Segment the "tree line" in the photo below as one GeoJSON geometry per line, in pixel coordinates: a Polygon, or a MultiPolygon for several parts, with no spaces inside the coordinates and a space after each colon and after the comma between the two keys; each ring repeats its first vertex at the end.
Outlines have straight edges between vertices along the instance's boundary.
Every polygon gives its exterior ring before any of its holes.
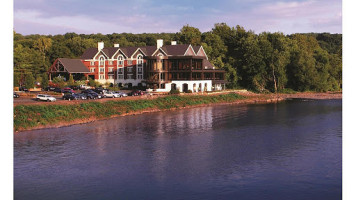
{"type": "Polygon", "coordinates": [[[173,40],[178,41],[178,44],[202,45],[212,64],[218,68],[226,70],[230,88],[244,88],[259,92],[282,92],[290,90],[301,91],[336,91],[342,89],[342,34],[318,33],[294,34],[288,35],[278,32],[274,33],[264,32],[257,34],[250,30],[246,31],[242,26],[231,27],[224,23],[217,23],[211,31],[201,33],[200,29],[187,25],[183,26],[178,33],[151,33],[133,34],[129,33],[97,34],[85,34],[67,33],[63,35],[24,35],[14,32],[14,86],[25,84],[30,87],[32,82],[48,82],[46,75],[47,70],[57,58],[79,58],[87,48],[97,47],[97,42],[103,41],[106,47],[111,47],[117,43],[121,46],[156,46],[156,39],[163,39],[167,45],[173,40]]]}

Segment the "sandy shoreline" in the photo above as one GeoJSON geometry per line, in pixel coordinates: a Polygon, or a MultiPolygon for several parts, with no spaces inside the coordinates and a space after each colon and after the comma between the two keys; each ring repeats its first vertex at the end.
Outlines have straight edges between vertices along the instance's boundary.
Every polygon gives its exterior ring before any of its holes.
{"type": "MultiPolygon", "coordinates": [[[[16,133],[23,131],[32,130],[52,128],[57,128],[61,127],[74,125],[79,124],[89,123],[94,121],[101,120],[109,119],[122,116],[132,115],[136,115],[146,113],[159,112],[169,110],[173,110],[185,108],[190,108],[207,106],[218,105],[244,104],[257,104],[274,103],[285,100],[290,99],[312,99],[316,100],[327,99],[342,99],[342,92],[332,93],[331,92],[325,93],[314,93],[310,92],[291,94],[258,94],[246,91],[234,91],[237,93],[248,98],[242,99],[232,102],[224,102],[196,105],[170,109],[148,109],[140,111],[127,113],[119,115],[113,115],[109,117],[101,118],[92,117],[84,119],[79,119],[68,122],[63,122],[52,125],[39,126],[28,128],[24,130],[20,130],[15,132],[16,133]]],[[[81,102],[79,101],[73,101],[69,102],[67,101],[62,104],[76,104],[81,102]]],[[[222,93],[216,93],[215,96],[222,93]]],[[[46,101],[42,103],[47,103],[46,101]]]]}

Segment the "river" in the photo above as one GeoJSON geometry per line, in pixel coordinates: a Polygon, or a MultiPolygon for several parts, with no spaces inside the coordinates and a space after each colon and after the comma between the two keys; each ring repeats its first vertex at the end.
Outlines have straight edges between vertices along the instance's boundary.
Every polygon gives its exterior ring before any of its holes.
{"type": "Polygon", "coordinates": [[[316,200],[341,199],[342,187],[342,100],[291,100],[274,104],[244,105],[226,105],[210,106],[121,117],[66,127],[19,132],[14,135],[14,195],[16,199],[170,199],[261,199],[316,200]]]}

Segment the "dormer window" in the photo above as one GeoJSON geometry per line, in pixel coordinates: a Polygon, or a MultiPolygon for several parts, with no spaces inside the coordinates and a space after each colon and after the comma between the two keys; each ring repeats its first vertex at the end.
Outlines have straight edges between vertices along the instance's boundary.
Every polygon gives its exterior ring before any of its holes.
{"type": "Polygon", "coordinates": [[[142,55],[138,55],[137,58],[137,65],[141,65],[143,62],[143,56],[142,55]]]}
{"type": "Polygon", "coordinates": [[[122,55],[119,55],[117,59],[118,59],[118,64],[119,66],[123,66],[124,64],[124,59],[122,55]]]}
{"type": "Polygon", "coordinates": [[[99,59],[99,66],[104,66],[105,62],[105,59],[102,55],[99,59]]]}

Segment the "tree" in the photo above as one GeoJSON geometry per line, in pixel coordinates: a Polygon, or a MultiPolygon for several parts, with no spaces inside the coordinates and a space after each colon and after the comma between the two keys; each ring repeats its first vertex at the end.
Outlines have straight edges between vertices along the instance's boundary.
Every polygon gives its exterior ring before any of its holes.
{"type": "Polygon", "coordinates": [[[28,88],[33,88],[34,86],[35,79],[34,79],[33,75],[28,73],[27,75],[26,73],[25,80],[25,86],[28,88]]]}
{"type": "Polygon", "coordinates": [[[68,85],[73,86],[74,84],[74,80],[72,74],[69,75],[68,85]]]}
{"type": "Polygon", "coordinates": [[[48,74],[47,73],[43,73],[42,75],[41,86],[43,88],[48,87],[49,82],[48,78],[48,74]]]}
{"type": "Polygon", "coordinates": [[[14,87],[19,87],[20,85],[20,81],[21,77],[20,73],[14,73],[14,87]]]}
{"type": "Polygon", "coordinates": [[[64,77],[58,76],[54,78],[53,79],[52,81],[55,85],[56,83],[59,87],[63,88],[66,84],[65,80],[64,82],[64,77]]]}
{"type": "Polygon", "coordinates": [[[188,26],[190,25],[185,25],[180,31],[179,35],[178,33],[179,41],[184,44],[200,45],[201,43],[201,33],[199,29],[194,27],[188,26]]]}

